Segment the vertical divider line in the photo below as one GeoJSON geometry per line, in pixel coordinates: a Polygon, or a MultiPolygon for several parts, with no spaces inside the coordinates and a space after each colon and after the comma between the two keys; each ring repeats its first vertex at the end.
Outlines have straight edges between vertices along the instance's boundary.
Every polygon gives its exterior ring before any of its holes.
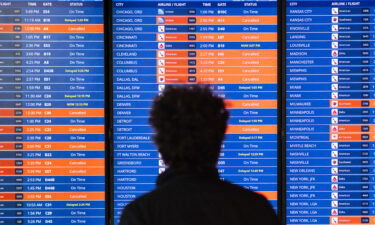
{"type": "Polygon", "coordinates": [[[286,225],[286,0],[279,0],[278,3],[278,126],[278,192],[278,215],[282,225],[286,225]]]}
{"type": "Polygon", "coordinates": [[[105,147],[105,172],[106,194],[105,192],[106,200],[106,225],[114,225],[114,196],[113,192],[114,190],[113,183],[114,178],[113,174],[113,63],[112,56],[113,58],[112,41],[112,0],[103,0],[104,6],[104,37],[105,55],[104,53],[105,61],[105,129],[105,138],[106,142],[105,147]]]}

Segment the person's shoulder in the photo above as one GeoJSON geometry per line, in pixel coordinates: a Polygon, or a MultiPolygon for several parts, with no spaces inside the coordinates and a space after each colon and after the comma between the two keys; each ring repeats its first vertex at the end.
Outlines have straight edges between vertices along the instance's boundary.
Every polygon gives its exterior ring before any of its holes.
{"type": "Polygon", "coordinates": [[[153,190],[142,195],[138,197],[128,204],[125,208],[125,211],[128,207],[129,211],[133,211],[140,210],[144,212],[153,207],[156,202],[161,202],[161,200],[165,200],[166,196],[167,194],[168,196],[168,187],[165,191],[165,188],[157,188],[153,190]]]}
{"type": "Polygon", "coordinates": [[[147,224],[147,220],[150,209],[150,201],[154,195],[154,191],[145,194],[135,199],[129,203],[125,206],[122,212],[120,221],[120,225],[126,225],[130,224],[139,225],[147,224]]]}
{"type": "Polygon", "coordinates": [[[155,189],[138,197],[128,204],[125,208],[133,209],[133,210],[137,208],[143,208],[154,198],[158,195],[158,191],[159,190],[155,189]]]}
{"type": "Polygon", "coordinates": [[[262,220],[255,224],[279,225],[279,222],[274,210],[271,205],[269,201],[262,195],[255,192],[251,190],[246,189],[240,186],[224,181],[223,180],[222,185],[228,189],[231,194],[229,194],[231,197],[236,199],[237,203],[244,205],[250,211],[254,214],[258,216],[257,218],[262,218],[262,220]]]}

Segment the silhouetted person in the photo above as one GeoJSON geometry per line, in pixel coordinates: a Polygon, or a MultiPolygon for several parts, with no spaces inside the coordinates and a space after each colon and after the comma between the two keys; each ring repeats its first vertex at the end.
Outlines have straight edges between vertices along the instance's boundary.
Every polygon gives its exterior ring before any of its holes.
{"type": "Polygon", "coordinates": [[[168,169],[158,177],[156,189],[138,198],[125,207],[121,219],[120,225],[274,225],[278,223],[275,213],[266,199],[260,195],[228,182],[220,180],[216,166],[219,156],[222,142],[224,138],[229,114],[225,107],[223,99],[213,95],[207,86],[203,86],[167,86],[162,95],[157,97],[154,101],[149,120],[155,131],[154,140],[163,159],[168,169]]]}

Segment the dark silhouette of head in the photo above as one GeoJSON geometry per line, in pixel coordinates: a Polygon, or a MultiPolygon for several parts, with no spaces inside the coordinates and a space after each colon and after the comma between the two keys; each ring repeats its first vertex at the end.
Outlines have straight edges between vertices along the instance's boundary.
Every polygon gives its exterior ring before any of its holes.
{"type": "Polygon", "coordinates": [[[225,135],[229,113],[225,108],[225,104],[223,99],[214,95],[211,91],[209,86],[195,85],[180,85],[178,86],[167,86],[161,95],[155,98],[149,120],[155,131],[154,140],[165,163],[171,168],[178,170],[190,170],[203,171],[210,168],[215,168],[220,154],[221,145],[225,135]]]}

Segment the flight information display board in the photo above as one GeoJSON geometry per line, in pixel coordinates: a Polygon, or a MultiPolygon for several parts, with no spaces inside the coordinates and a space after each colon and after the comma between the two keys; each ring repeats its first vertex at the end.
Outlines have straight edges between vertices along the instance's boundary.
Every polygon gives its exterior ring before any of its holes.
{"type": "Polygon", "coordinates": [[[0,1],[0,224],[8,225],[21,224],[94,224],[101,225],[105,224],[104,110],[104,54],[103,1],[23,1],[13,0],[11,1],[0,1]]]}
{"type": "Polygon", "coordinates": [[[231,119],[218,168],[222,178],[261,193],[267,197],[276,209],[277,205],[277,115],[278,111],[277,44],[277,1],[128,1],[118,0],[113,2],[113,70],[114,138],[114,215],[116,224],[124,206],[135,198],[154,188],[157,175],[166,169],[152,141],[153,131],[147,122],[153,98],[168,85],[203,83],[210,83],[217,94],[227,99],[231,114],[231,119]]]}
{"type": "Polygon", "coordinates": [[[375,224],[374,196],[374,108],[374,32],[375,1],[297,1],[287,1],[287,61],[287,195],[287,224],[375,224]]]}

